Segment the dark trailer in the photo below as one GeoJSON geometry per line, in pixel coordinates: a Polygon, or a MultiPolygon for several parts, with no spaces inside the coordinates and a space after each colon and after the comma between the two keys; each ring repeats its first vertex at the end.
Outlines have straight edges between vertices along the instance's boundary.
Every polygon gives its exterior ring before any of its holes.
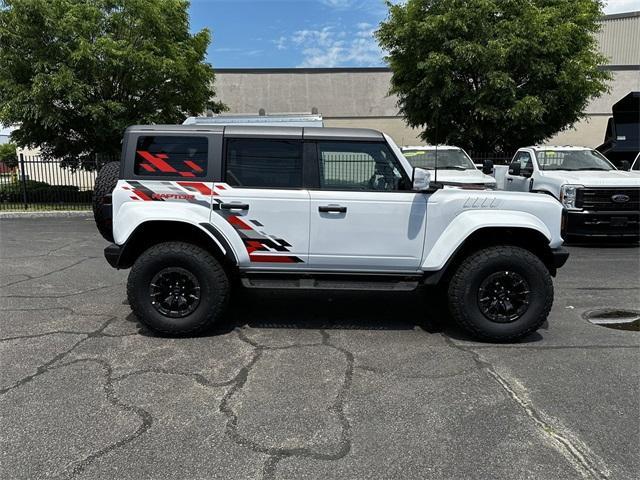
{"type": "Polygon", "coordinates": [[[640,151],[640,92],[631,92],[612,106],[613,116],[609,118],[605,135],[604,143],[595,149],[604,155],[619,168],[628,170],[630,166],[640,151]]]}

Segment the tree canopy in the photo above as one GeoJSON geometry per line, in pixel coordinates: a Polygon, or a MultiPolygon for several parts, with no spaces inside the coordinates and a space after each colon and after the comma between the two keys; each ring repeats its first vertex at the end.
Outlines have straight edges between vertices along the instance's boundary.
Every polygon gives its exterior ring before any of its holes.
{"type": "Polygon", "coordinates": [[[188,2],[184,0],[0,0],[0,123],[19,127],[12,133],[12,140],[22,147],[40,147],[44,158],[57,158],[72,166],[85,164],[100,156],[118,156],[123,130],[129,125],[139,123],[181,123],[186,116],[201,113],[207,108],[220,112],[222,104],[213,101],[213,68],[204,61],[211,34],[205,29],[193,34],[189,32],[188,2]]]}
{"type": "Polygon", "coordinates": [[[476,152],[512,152],[520,146],[541,142],[580,120],[589,101],[607,91],[610,74],[598,67],[608,62],[598,51],[595,35],[602,12],[600,0],[408,0],[400,5],[389,4],[389,14],[376,33],[381,46],[388,52],[387,60],[393,72],[391,93],[398,95],[398,106],[409,125],[422,129],[421,136],[425,141],[455,144],[476,152]]]}
{"type": "Polygon", "coordinates": [[[17,151],[16,150],[16,145],[11,143],[7,143],[3,144],[0,144],[0,162],[10,168],[16,167],[18,163],[17,151]]]}

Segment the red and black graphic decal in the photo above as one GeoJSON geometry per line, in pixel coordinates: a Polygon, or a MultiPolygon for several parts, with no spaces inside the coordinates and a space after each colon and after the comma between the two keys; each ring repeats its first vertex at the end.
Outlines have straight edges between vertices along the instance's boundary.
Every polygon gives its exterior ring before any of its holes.
{"type": "Polygon", "coordinates": [[[137,181],[129,181],[122,188],[132,192],[131,199],[149,201],[183,201],[204,206],[225,219],[235,230],[243,241],[251,262],[262,263],[303,263],[302,259],[293,255],[282,255],[282,253],[290,252],[291,245],[283,239],[259,231],[255,228],[265,226],[257,220],[242,218],[235,214],[220,208],[222,201],[215,190],[226,190],[224,186],[216,184],[213,189],[203,182],[157,182],[163,191],[157,192],[137,181]],[[211,202],[196,198],[199,195],[210,197],[211,202]]]}
{"type": "Polygon", "coordinates": [[[269,255],[265,253],[271,252],[276,253],[289,252],[290,244],[284,240],[276,237],[270,236],[262,232],[257,231],[251,224],[261,227],[263,226],[258,220],[246,220],[232,213],[220,209],[221,200],[213,199],[212,210],[227,220],[230,225],[232,225],[242,240],[249,255],[251,262],[270,263],[303,263],[303,260],[296,256],[292,255],[269,255]]]}
{"type": "MultiPolygon", "coordinates": [[[[154,198],[155,193],[147,187],[141,183],[136,181],[130,181],[128,182],[131,187],[131,191],[140,199],[145,201],[149,201],[154,200],[163,201],[163,198],[154,198]]],[[[132,196],[131,199],[138,199],[132,196]]]]}
{"type": "Polygon", "coordinates": [[[145,173],[170,176],[172,175],[189,178],[198,177],[202,176],[205,170],[192,159],[186,160],[169,162],[169,155],[165,153],[152,153],[145,150],[135,150],[138,157],[137,166],[141,169],[141,173],[145,173]]]}
{"type": "Polygon", "coordinates": [[[137,150],[136,152],[143,160],[138,163],[138,166],[145,171],[150,173],[169,174],[174,174],[183,177],[193,177],[200,176],[205,170],[192,160],[186,160],[182,161],[183,169],[178,169],[166,161],[170,158],[164,153],[159,153],[153,154],[144,150],[137,150]]]}

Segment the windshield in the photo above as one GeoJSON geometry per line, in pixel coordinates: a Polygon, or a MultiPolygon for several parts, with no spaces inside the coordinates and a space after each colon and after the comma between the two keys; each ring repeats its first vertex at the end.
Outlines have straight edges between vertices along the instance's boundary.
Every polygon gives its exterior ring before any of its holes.
{"type": "Polygon", "coordinates": [[[609,161],[598,152],[594,150],[547,150],[545,151],[538,151],[536,155],[540,169],[548,171],[555,170],[573,171],[592,170],[600,170],[605,171],[614,170],[615,168],[609,161]]]}
{"type": "MultiPolygon", "coordinates": [[[[464,170],[475,169],[475,166],[470,158],[460,149],[438,150],[438,170],[464,170]]],[[[417,150],[408,149],[403,151],[403,154],[414,168],[415,167],[434,170],[435,166],[436,154],[435,150],[417,150]]]]}

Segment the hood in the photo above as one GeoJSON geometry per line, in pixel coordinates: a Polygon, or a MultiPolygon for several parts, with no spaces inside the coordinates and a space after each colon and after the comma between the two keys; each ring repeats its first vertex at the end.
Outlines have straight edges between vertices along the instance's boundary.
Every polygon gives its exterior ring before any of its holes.
{"type": "Polygon", "coordinates": [[[549,179],[557,181],[560,184],[577,184],[587,186],[612,186],[631,187],[640,186],[640,176],[632,174],[630,172],[618,170],[610,171],[540,171],[540,176],[549,179]]]}
{"type": "MultiPolygon", "coordinates": [[[[476,169],[460,170],[444,170],[438,169],[437,174],[437,181],[446,184],[495,184],[496,182],[494,177],[487,175],[476,169]]],[[[435,182],[436,178],[435,171],[429,170],[431,174],[431,180],[435,182]]]]}

